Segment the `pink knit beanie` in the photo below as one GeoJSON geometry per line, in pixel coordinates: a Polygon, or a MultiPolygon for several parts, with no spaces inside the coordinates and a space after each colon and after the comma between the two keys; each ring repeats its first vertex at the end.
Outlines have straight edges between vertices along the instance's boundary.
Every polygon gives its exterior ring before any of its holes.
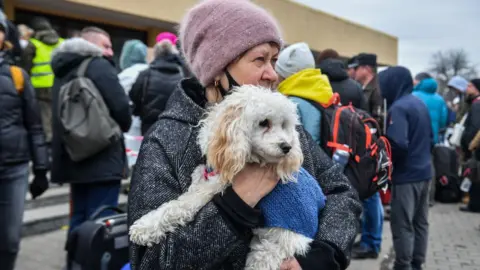
{"type": "Polygon", "coordinates": [[[244,52],[258,45],[269,42],[276,43],[281,48],[283,43],[279,27],[276,21],[268,12],[247,0],[204,0],[191,9],[186,15],[180,25],[179,37],[183,54],[190,68],[203,86],[211,85],[214,81],[215,76],[219,75],[229,64],[244,52]]]}
{"type": "Polygon", "coordinates": [[[169,40],[174,46],[177,42],[177,36],[175,34],[168,32],[162,32],[157,35],[156,40],[157,43],[163,40],[169,40]]]}

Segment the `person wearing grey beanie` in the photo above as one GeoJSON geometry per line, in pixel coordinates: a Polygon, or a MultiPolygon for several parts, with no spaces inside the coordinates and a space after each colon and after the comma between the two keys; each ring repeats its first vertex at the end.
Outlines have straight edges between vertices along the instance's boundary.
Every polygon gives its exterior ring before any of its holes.
{"type": "Polygon", "coordinates": [[[275,66],[279,79],[278,91],[287,96],[297,105],[297,111],[304,129],[311,135],[313,139],[318,145],[322,145],[320,136],[321,132],[321,111],[316,108],[311,102],[325,105],[331,102],[333,95],[332,88],[326,75],[322,74],[321,70],[315,68],[315,61],[308,44],[302,42],[290,45],[280,53],[279,58],[275,66]]]}
{"type": "Polygon", "coordinates": [[[293,44],[284,49],[280,55],[275,66],[275,69],[278,75],[283,79],[287,78],[296,73],[302,70],[310,68],[315,68],[315,61],[312,53],[307,43],[299,43],[293,44]]]}
{"type": "MultiPolygon", "coordinates": [[[[199,123],[211,104],[220,103],[234,86],[249,84],[272,88],[277,84],[278,76],[274,68],[283,45],[280,27],[272,15],[251,1],[245,0],[201,0],[187,12],[180,24],[179,40],[185,61],[195,77],[183,79],[169,98],[162,113],[146,135],[132,175],[128,214],[130,226],[148,212],[178,197],[187,191],[191,183],[191,175],[196,167],[205,163],[197,141],[199,123]]],[[[262,226],[264,216],[258,206],[259,201],[273,190],[278,182],[276,174],[257,164],[251,164],[234,177],[233,184],[222,193],[218,194],[197,213],[194,221],[169,234],[166,240],[150,247],[132,244],[130,258],[133,269],[244,269],[253,229],[262,226]]],[[[356,193],[346,177],[335,167],[330,159],[305,132],[302,127],[298,127],[299,136],[305,158],[303,166],[328,192],[327,205],[318,221],[318,230],[307,254],[286,260],[280,269],[344,269],[348,266],[351,244],[355,237],[361,209],[356,193]]]]}

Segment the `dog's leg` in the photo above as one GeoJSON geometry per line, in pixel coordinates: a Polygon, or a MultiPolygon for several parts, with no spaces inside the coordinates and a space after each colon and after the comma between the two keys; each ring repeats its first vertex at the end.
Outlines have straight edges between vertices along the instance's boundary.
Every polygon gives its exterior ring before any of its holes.
{"type": "Polygon", "coordinates": [[[196,213],[210,201],[214,195],[222,191],[224,187],[221,183],[216,182],[194,181],[187,192],[181,195],[178,199],[170,201],[162,205],[157,209],[150,212],[134,222],[129,231],[131,241],[136,244],[150,246],[157,244],[166,236],[166,233],[173,232],[177,227],[185,225],[195,219],[196,213]]]}
{"type": "Polygon", "coordinates": [[[251,250],[247,257],[246,265],[245,269],[252,270],[278,270],[282,262],[286,259],[294,257],[296,255],[305,255],[308,251],[310,247],[310,244],[313,240],[302,235],[285,229],[277,228],[263,228],[261,229],[257,229],[253,231],[255,235],[250,244],[251,250]]]}

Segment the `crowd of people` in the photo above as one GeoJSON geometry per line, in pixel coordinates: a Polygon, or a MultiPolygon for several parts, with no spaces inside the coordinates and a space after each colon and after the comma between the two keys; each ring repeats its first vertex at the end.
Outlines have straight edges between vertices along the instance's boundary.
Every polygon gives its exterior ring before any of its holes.
{"type": "MultiPolygon", "coordinates": [[[[286,260],[280,269],[347,269],[351,259],[378,259],[382,244],[384,205],[390,205],[390,218],[395,254],[395,269],[423,270],[428,242],[428,208],[432,206],[438,175],[433,168],[432,151],[437,145],[446,143],[445,131],[450,126],[461,123],[464,129],[459,147],[461,161],[480,161],[480,148],[470,147],[480,129],[480,79],[467,80],[457,75],[448,81],[449,98],[442,97],[437,80],[426,71],[413,77],[407,68],[396,65],[378,73],[377,55],[363,52],[347,60],[333,49],[325,49],[315,58],[306,42],[285,45],[276,19],[261,7],[247,1],[206,0],[189,10],[180,24],[179,36],[165,31],[157,36],[153,61],[147,62],[147,45],[139,40],[130,40],[123,45],[118,72],[114,62],[111,39],[106,31],[94,26],[84,28],[76,38],[62,39],[45,18],[34,18],[30,24],[15,26],[2,13],[0,17],[0,213],[0,258],[2,269],[13,270],[19,249],[26,190],[36,199],[48,189],[50,183],[69,184],[71,191],[69,234],[82,224],[102,205],[118,205],[121,181],[131,176],[128,210],[129,225],[148,212],[179,196],[189,188],[193,169],[204,161],[196,139],[200,122],[208,107],[220,102],[235,86],[253,84],[278,90],[296,104],[302,126],[299,130],[304,158],[303,166],[317,181],[326,195],[326,205],[319,217],[318,231],[307,254],[286,260]],[[371,115],[391,144],[393,169],[389,186],[391,201],[382,201],[382,190],[362,201],[348,179],[322,148],[322,112],[317,105],[330,106],[337,95],[340,99],[337,105],[350,105],[371,115]],[[75,159],[65,138],[67,121],[61,111],[68,105],[61,97],[66,90],[74,89],[70,82],[79,77],[86,78],[93,83],[105,105],[107,113],[121,133],[144,137],[142,146],[121,136],[96,153],[82,160],[75,159]],[[139,148],[138,159],[130,162],[125,153],[132,148],[139,148]],[[353,242],[360,230],[360,242],[353,242]],[[29,181],[30,170],[35,176],[29,181]]],[[[130,244],[131,269],[243,269],[253,229],[262,226],[262,212],[255,206],[278,184],[278,176],[257,164],[250,164],[235,176],[233,186],[219,194],[198,213],[194,221],[168,236],[168,240],[148,248],[130,244]]],[[[476,180],[475,165],[462,172],[473,181],[463,211],[480,212],[480,183],[476,180]]]]}

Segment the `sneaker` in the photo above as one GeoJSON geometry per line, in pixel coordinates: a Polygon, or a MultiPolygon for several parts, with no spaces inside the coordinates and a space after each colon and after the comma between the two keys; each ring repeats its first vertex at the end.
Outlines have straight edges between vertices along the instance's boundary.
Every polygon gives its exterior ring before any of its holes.
{"type": "Polygon", "coordinates": [[[377,259],[379,256],[380,255],[376,252],[370,249],[364,247],[358,246],[360,247],[353,248],[352,253],[352,259],[377,259]]]}

